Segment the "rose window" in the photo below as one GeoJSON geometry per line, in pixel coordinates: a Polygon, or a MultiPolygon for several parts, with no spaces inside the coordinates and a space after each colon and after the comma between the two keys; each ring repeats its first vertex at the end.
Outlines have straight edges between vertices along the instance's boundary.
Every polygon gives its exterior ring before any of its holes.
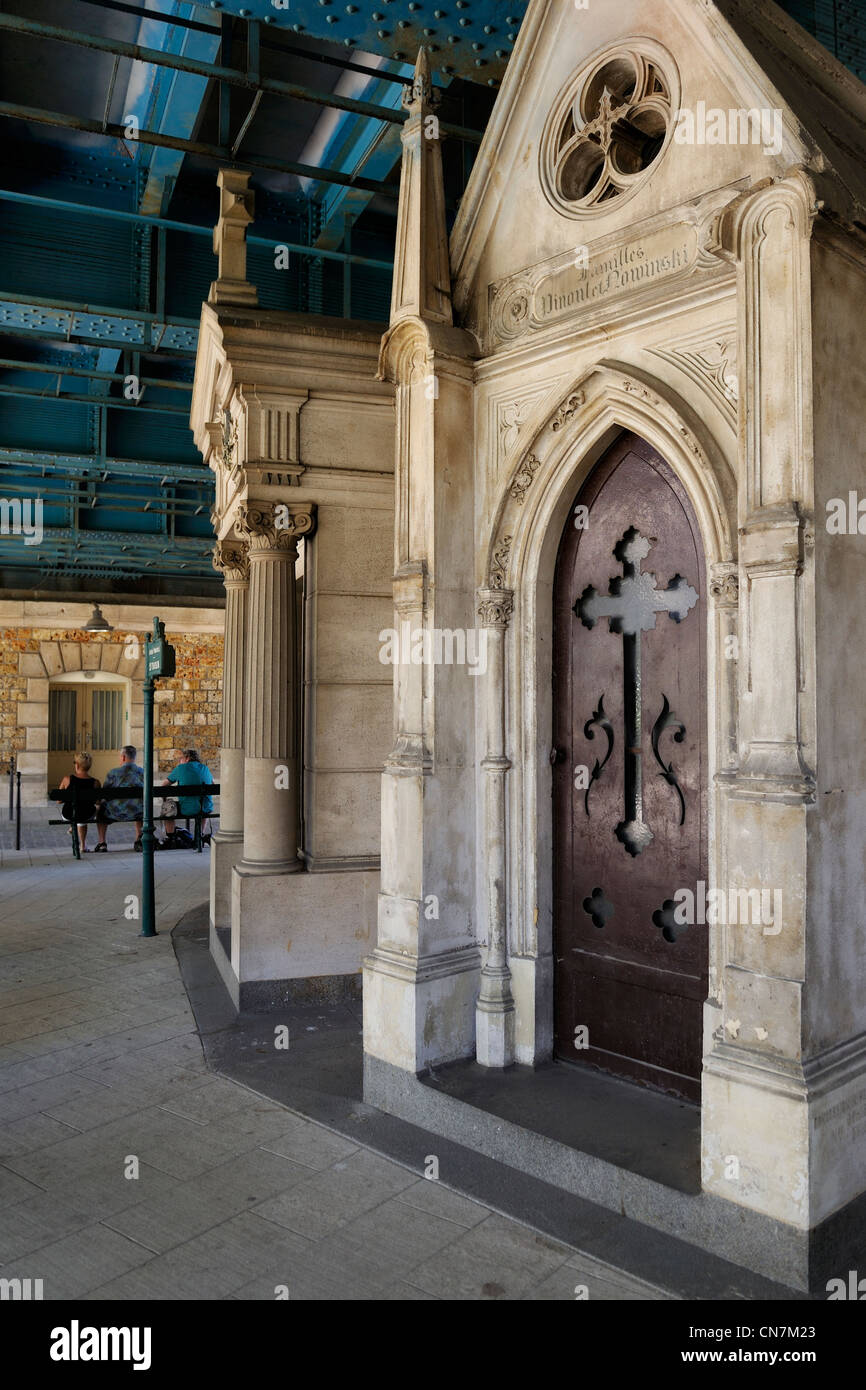
{"type": "Polygon", "coordinates": [[[635,190],[666,144],[671,129],[674,100],[671,82],[657,56],[643,52],[616,50],[597,60],[569,83],[552,112],[542,144],[542,182],[549,198],[562,213],[584,216],[635,190]]]}

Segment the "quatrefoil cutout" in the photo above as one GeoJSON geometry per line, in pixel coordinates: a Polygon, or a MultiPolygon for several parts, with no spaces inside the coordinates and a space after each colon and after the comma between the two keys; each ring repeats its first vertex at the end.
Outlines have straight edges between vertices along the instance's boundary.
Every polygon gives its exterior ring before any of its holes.
{"type": "Polygon", "coordinates": [[[550,116],[542,142],[541,161],[541,182],[550,201],[569,216],[584,216],[607,211],[611,202],[629,195],[643,182],[671,135],[677,85],[669,74],[676,72],[659,44],[645,49],[610,49],[582,70],[563,90],[550,116]]]}

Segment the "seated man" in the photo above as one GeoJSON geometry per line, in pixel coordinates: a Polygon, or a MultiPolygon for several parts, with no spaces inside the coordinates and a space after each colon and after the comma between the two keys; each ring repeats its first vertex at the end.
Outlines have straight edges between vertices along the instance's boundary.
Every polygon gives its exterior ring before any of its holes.
{"type": "MultiPolygon", "coordinates": [[[[130,797],[121,799],[108,799],[100,804],[97,814],[98,843],[95,852],[107,852],[106,834],[109,823],[135,821],[136,837],[133,848],[140,853],[142,849],[141,837],[142,831],[143,803],[140,799],[130,797]]],[[[137,749],[128,744],[119,751],[120,765],[107,773],[103,786],[103,790],[118,789],[141,789],[145,780],[143,770],[136,762],[137,749]]]]}
{"type": "MultiPolygon", "coordinates": [[[[179,787],[202,784],[212,785],[213,781],[210,771],[199,759],[198,752],[194,749],[189,749],[181,755],[180,761],[162,785],[175,784],[179,787]]],[[[205,817],[213,811],[213,802],[211,797],[180,796],[179,801],[179,812],[181,816],[187,817],[196,815],[201,811],[205,817]]],[[[175,820],[167,818],[164,823],[166,834],[164,844],[169,847],[175,844],[175,820]]],[[[202,819],[202,843],[209,844],[211,839],[210,822],[206,819],[202,819]]]]}

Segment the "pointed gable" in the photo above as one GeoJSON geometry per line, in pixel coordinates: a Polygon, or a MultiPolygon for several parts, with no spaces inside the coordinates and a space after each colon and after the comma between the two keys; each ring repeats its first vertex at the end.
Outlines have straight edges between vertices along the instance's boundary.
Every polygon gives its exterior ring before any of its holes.
{"type": "MultiPolygon", "coordinates": [[[[769,0],[624,0],[582,8],[557,0],[532,0],[451,237],[455,305],[466,325],[486,337],[488,312],[499,314],[499,328],[518,330],[525,305],[519,285],[493,309],[487,304],[487,291],[527,267],[571,262],[621,240],[630,228],[653,230],[654,220],[706,203],[708,215],[747,187],[804,166],[813,174],[825,202],[850,222],[858,219],[866,202],[866,88],[769,0]]],[[[646,254],[662,265],[678,248],[651,244],[646,254]]],[[[689,256],[696,259],[706,236],[706,222],[701,217],[689,256]]]]}

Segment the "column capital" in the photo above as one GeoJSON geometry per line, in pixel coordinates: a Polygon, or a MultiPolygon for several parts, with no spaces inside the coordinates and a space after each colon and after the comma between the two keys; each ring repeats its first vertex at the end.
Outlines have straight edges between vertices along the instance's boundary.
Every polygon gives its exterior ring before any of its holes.
{"type": "Polygon", "coordinates": [[[721,562],[711,565],[710,570],[710,594],[716,609],[738,609],[739,589],[738,566],[736,562],[721,562]]]}
{"type": "Polygon", "coordinates": [[[226,539],[215,543],[212,561],[214,568],[222,574],[225,583],[247,584],[249,576],[249,559],[247,546],[242,539],[226,539]]]}
{"type": "Polygon", "coordinates": [[[508,589],[496,589],[480,588],[477,592],[478,605],[477,612],[484,628],[506,629],[513,614],[514,600],[513,591],[508,589]]]}
{"type": "Polygon", "coordinates": [[[316,506],[312,503],[294,503],[290,504],[259,501],[240,503],[234,525],[242,538],[249,543],[250,558],[263,552],[283,552],[296,555],[298,540],[313,533],[316,525],[316,506]]]}

